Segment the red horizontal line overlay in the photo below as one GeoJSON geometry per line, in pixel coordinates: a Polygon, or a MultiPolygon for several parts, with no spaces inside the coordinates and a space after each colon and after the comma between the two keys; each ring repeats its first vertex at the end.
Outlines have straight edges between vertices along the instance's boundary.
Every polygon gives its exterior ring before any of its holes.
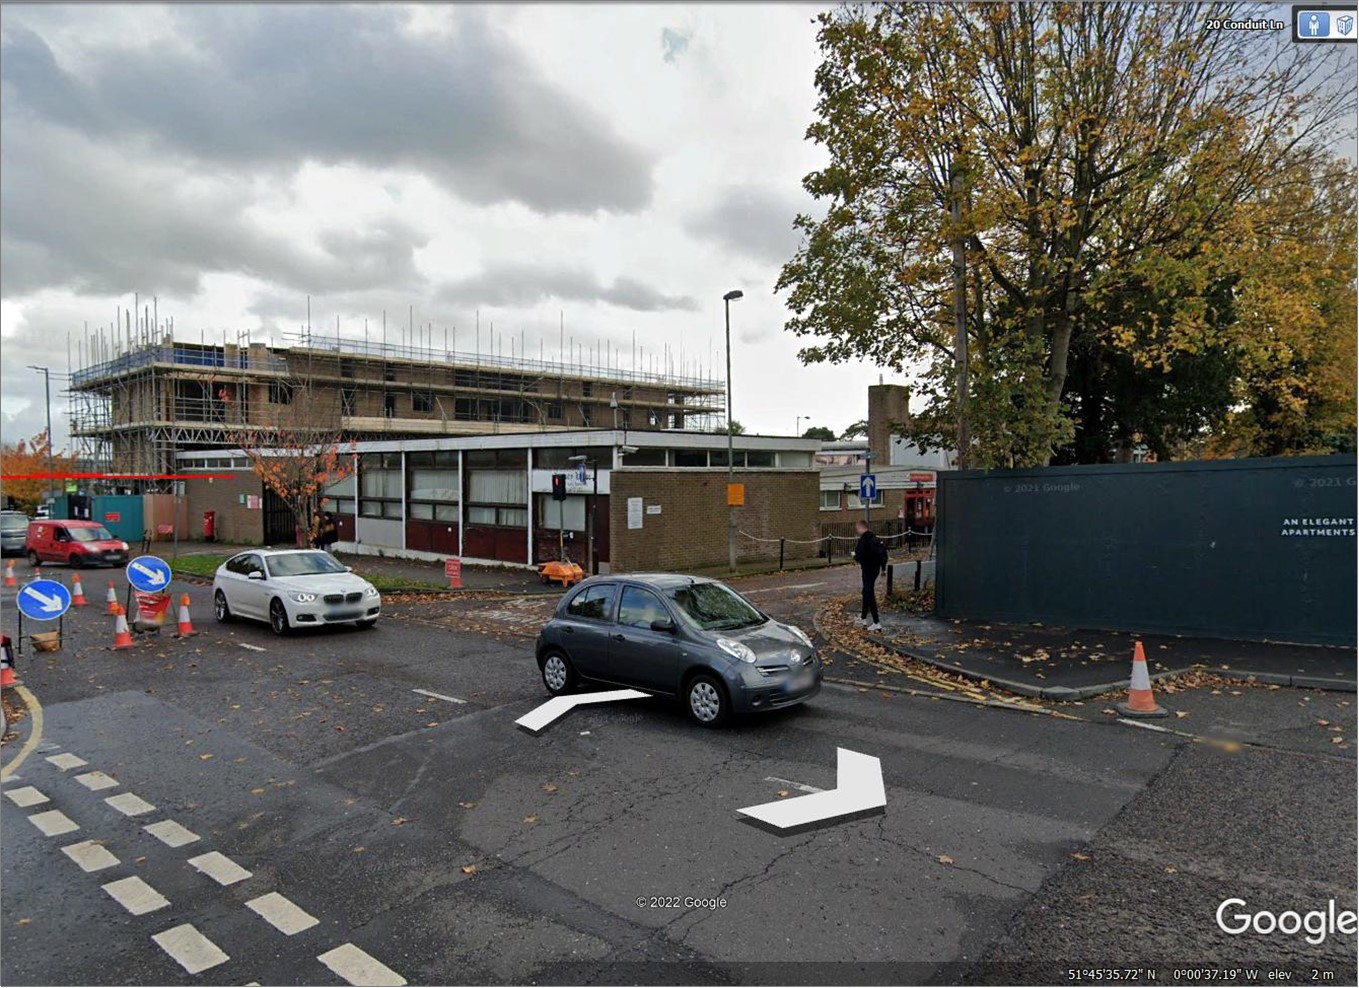
{"type": "Polygon", "coordinates": [[[113,480],[117,481],[136,480],[181,480],[204,479],[233,479],[240,474],[194,473],[186,474],[121,474],[99,473],[28,473],[26,474],[0,474],[0,481],[23,480],[113,480]]]}

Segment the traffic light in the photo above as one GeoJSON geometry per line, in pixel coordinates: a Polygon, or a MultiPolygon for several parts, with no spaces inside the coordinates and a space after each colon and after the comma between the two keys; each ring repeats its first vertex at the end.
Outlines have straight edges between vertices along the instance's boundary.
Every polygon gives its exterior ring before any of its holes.
{"type": "Polygon", "coordinates": [[[566,483],[566,475],[563,473],[554,473],[552,476],[552,496],[554,501],[563,501],[567,498],[566,483]]]}

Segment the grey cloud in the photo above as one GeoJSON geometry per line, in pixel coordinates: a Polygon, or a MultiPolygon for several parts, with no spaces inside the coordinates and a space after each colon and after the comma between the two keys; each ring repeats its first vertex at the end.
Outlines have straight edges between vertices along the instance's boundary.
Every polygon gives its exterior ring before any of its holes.
{"type": "Polygon", "coordinates": [[[598,278],[584,268],[546,267],[508,263],[492,266],[481,274],[443,285],[438,294],[440,302],[462,306],[528,307],[550,299],[563,301],[600,302],[635,311],[695,310],[699,307],[693,297],[666,294],[631,277],[619,277],[610,285],[603,285],[598,278]]]}
{"type": "Polygon", "coordinates": [[[21,124],[11,117],[0,145],[0,253],[6,297],[19,297],[54,286],[89,295],[116,295],[135,290],[148,293],[194,295],[205,272],[233,272],[316,292],[378,286],[415,288],[421,281],[413,253],[428,242],[428,236],[400,222],[384,221],[357,233],[344,230],[323,231],[313,244],[262,230],[245,214],[256,198],[250,179],[217,171],[188,178],[173,167],[140,159],[30,118],[21,124]],[[10,140],[11,126],[22,130],[24,140],[10,140]]]}
{"type": "Polygon", "coordinates": [[[813,201],[803,193],[792,191],[785,192],[754,185],[727,187],[707,209],[685,221],[684,228],[692,236],[714,241],[757,260],[781,264],[791,259],[799,246],[800,234],[792,224],[798,213],[812,213],[813,201]]]}
{"type": "Polygon", "coordinates": [[[293,169],[305,161],[416,169],[473,204],[517,201],[540,212],[590,213],[599,210],[638,211],[651,200],[653,157],[621,137],[603,116],[547,83],[523,54],[475,8],[458,7],[454,36],[414,36],[403,31],[404,13],[393,7],[272,5],[223,7],[187,5],[163,11],[189,45],[158,42],[136,52],[105,46],[82,50],[78,74],[58,64],[43,37],[10,16],[0,57],[7,101],[104,142],[138,140],[152,149],[251,172],[267,166],[293,169]]]}
{"type": "Polygon", "coordinates": [[[57,449],[69,446],[66,345],[68,331],[73,341],[84,332],[81,312],[60,306],[50,306],[27,312],[20,318],[13,331],[0,341],[0,392],[4,397],[4,410],[0,418],[0,441],[8,445],[33,437],[46,428],[46,410],[43,374],[30,369],[29,365],[47,366],[50,372],[53,434],[57,449]]]}

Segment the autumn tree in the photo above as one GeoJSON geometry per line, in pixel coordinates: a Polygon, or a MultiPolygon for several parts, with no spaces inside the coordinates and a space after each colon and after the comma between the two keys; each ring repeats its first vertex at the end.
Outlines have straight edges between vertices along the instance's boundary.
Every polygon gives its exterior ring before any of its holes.
{"type": "MultiPolygon", "coordinates": [[[[952,447],[963,423],[972,435],[961,455],[976,466],[1043,465],[1057,452],[1082,460],[1116,457],[1147,436],[1166,448],[1221,425],[1241,397],[1243,375],[1265,381],[1251,360],[1278,371],[1280,360],[1261,356],[1240,297],[1253,266],[1250,243],[1223,237],[1224,229],[1258,229],[1266,189],[1319,180],[1332,165],[1329,153],[1353,106],[1353,52],[1340,46],[1293,46],[1284,32],[1217,31],[1212,21],[1269,15],[1271,11],[1230,4],[938,3],[846,7],[820,16],[817,119],[807,133],[830,157],[803,185],[827,206],[824,219],[797,218],[805,242],[778,279],[793,313],[786,328],[809,341],[800,354],[805,362],[863,360],[917,374],[917,409],[901,430],[926,448],[952,447]],[[968,389],[960,394],[954,301],[961,297],[968,389]]],[[[1353,314],[1317,331],[1353,345],[1353,314]]],[[[1331,212],[1352,212],[1353,195],[1329,201],[1331,212]]]]}
{"type": "Polygon", "coordinates": [[[51,472],[59,476],[72,474],[76,468],[75,457],[64,450],[51,450],[50,469],[47,431],[43,430],[29,440],[20,440],[16,443],[6,443],[0,449],[0,479],[6,499],[12,499],[19,510],[31,515],[49,491],[60,491],[64,487],[60,479],[37,479],[33,475],[44,477],[51,472]]]}
{"type": "Polygon", "coordinates": [[[305,545],[313,545],[323,523],[320,502],[325,490],[354,473],[353,442],[345,437],[339,393],[335,389],[313,387],[307,375],[299,374],[262,386],[253,386],[251,400],[245,401],[228,385],[217,396],[226,406],[230,429],[228,442],[242,450],[264,485],[287,503],[305,545]]]}

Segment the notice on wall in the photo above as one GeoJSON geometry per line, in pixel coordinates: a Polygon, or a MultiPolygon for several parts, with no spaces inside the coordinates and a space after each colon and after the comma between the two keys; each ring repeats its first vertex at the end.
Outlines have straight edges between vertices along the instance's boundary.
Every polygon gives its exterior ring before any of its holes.
{"type": "Polygon", "coordinates": [[[643,509],[644,505],[643,498],[639,497],[631,497],[627,499],[627,525],[628,529],[639,529],[643,528],[643,509]]]}
{"type": "Polygon", "coordinates": [[[660,515],[662,512],[662,506],[658,504],[646,505],[646,515],[660,515]]]}
{"type": "Polygon", "coordinates": [[[247,508],[250,510],[260,510],[263,498],[259,495],[248,495],[247,500],[247,508]]]}

